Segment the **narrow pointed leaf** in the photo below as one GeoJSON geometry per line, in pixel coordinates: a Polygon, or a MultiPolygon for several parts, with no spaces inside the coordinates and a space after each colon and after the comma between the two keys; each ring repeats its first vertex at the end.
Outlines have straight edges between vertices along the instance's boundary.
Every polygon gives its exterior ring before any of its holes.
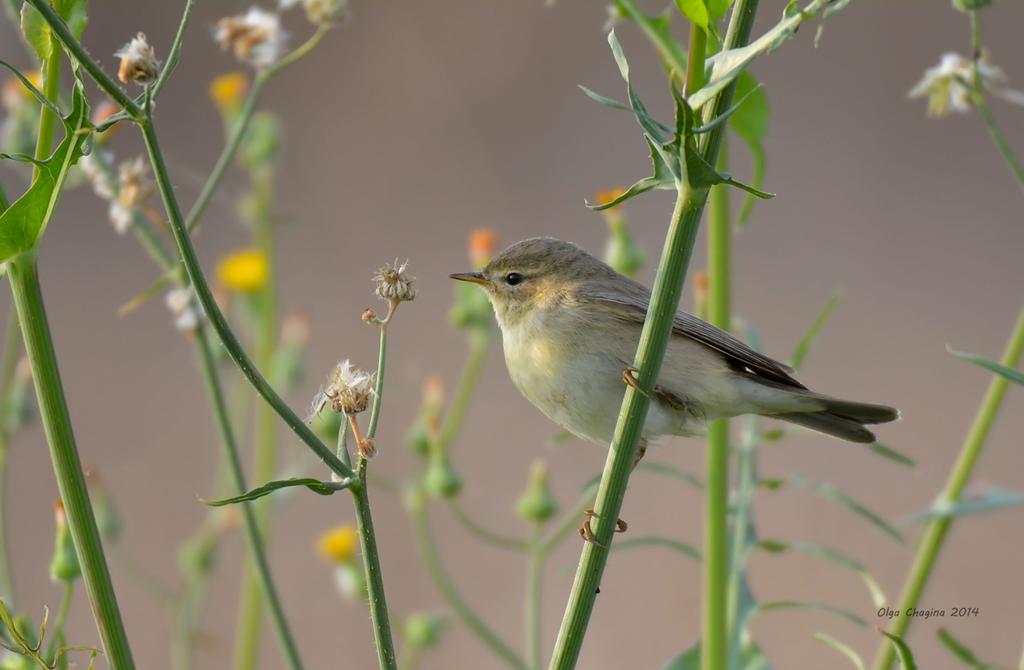
{"type": "Polygon", "coordinates": [[[908,456],[882,443],[875,442],[864,446],[873,452],[888,459],[909,467],[916,467],[915,461],[908,456]]]}
{"type": "Polygon", "coordinates": [[[876,608],[884,606],[887,601],[886,597],[879,584],[862,563],[837,549],[817,544],[802,542],[785,542],[774,540],[761,540],[757,546],[762,549],[775,553],[781,553],[791,550],[797,551],[809,556],[822,559],[854,572],[860,577],[865,584],[871,596],[873,604],[876,608]]]}
{"type": "Polygon", "coordinates": [[[984,368],[1009,380],[1017,384],[1024,385],[1024,372],[1006,367],[994,361],[969,353],[947,349],[952,355],[984,368]]]}
{"type": "Polygon", "coordinates": [[[687,483],[699,491],[704,489],[703,482],[696,476],[670,465],[658,462],[649,462],[641,461],[636,468],[638,470],[664,475],[679,479],[687,483]]]}
{"type": "Polygon", "coordinates": [[[901,518],[896,522],[902,526],[907,526],[937,518],[957,517],[985,513],[1011,507],[1024,506],[1024,493],[1014,492],[998,489],[991,489],[982,494],[966,497],[952,503],[937,502],[930,508],[924,511],[901,518]]]}
{"type": "Polygon", "coordinates": [[[661,670],[701,670],[701,651],[700,644],[698,641],[694,646],[671,659],[662,666],[661,670]]]}
{"type": "Polygon", "coordinates": [[[760,190],[752,186],[736,180],[727,176],[721,182],[740,189],[757,198],[762,199],[771,199],[777,196],[776,194],[760,190]]]}
{"type": "Polygon", "coordinates": [[[612,544],[610,550],[612,552],[624,551],[638,548],[661,547],[669,549],[675,552],[699,562],[703,559],[700,551],[691,545],[684,542],[669,538],[657,537],[647,537],[631,538],[617,541],[612,544]]]}
{"type": "Polygon", "coordinates": [[[671,78],[674,72],[676,76],[682,77],[685,73],[687,65],[687,54],[671,33],[670,18],[674,13],[668,12],[662,15],[652,16],[641,13],[633,0],[615,0],[614,6],[620,15],[636,23],[657,51],[671,78]]]}
{"type": "Polygon", "coordinates": [[[745,91],[741,94],[737,87],[736,97],[737,101],[729,108],[717,117],[709,122],[692,130],[693,134],[700,134],[705,133],[719,126],[728,120],[739,110],[740,106],[760,90],[762,84],[756,84],[755,87],[745,91]]]}
{"type": "Polygon", "coordinates": [[[815,481],[800,475],[793,475],[783,480],[762,480],[762,486],[768,483],[768,488],[775,489],[787,484],[809,489],[824,498],[837,503],[864,519],[897,541],[903,544],[903,538],[901,534],[894,526],[860,503],[850,497],[833,485],[829,483],[815,481]]]}
{"type": "Polygon", "coordinates": [[[944,628],[940,628],[938,632],[938,636],[946,648],[954,655],[972,669],[977,670],[999,670],[998,667],[981,661],[971,650],[958,640],[944,628]]]}
{"type": "Polygon", "coordinates": [[[842,298],[842,289],[835,289],[822,309],[807,329],[795,348],[790,358],[790,366],[795,370],[799,370],[806,358],[809,351],[842,298]]]}
{"type": "Polygon", "coordinates": [[[828,604],[814,601],[774,601],[756,604],[750,615],[752,617],[762,612],[785,610],[808,610],[819,611],[837,616],[862,627],[867,627],[867,623],[862,617],[845,609],[828,604]]]}
{"type": "Polygon", "coordinates": [[[326,482],[313,478],[293,478],[289,479],[272,481],[240,495],[220,500],[209,500],[200,498],[201,502],[212,507],[216,507],[256,500],[272,493],[278,490],[293,487],[304,487],[320,495],[329,496],[346,487],[345,483],[326,482]]]}
{"type": "MultiPolygon", "coordinates": [[[[39,103],[43,105],[56,114],[61,115],[59,108],[46,97],[25,75],[12,65],[6,61],[0,59],[0,65],[11,71],[20,81],[39,103]]],[[[30,7],[28,4],[24,6],[30,7]]]]}
{"type": "Polygon", "coordinates": [[[901,638],[882,629],[878,629],[880,633],[889,639],[896,649],[897,658],[899,659],[902,670],[917,670],[917,664],[910,649],[905,642],[901,638]]]}
{"type": "MultiPolygon", "coordinates": [[[[747,96],[745,104],[736,111],[729,120],[729,127],[746,143],[753,160],[752,184],[759,189],[763,183],[766,170],[766,160],[763,141],[768,129],[769,108],[766,94],[754,77],[745,70],[737,77],[735,93],[737,97],[747,96]]],[[[755,201],[754,195],[748,195],[744,200],[740,214],[737,220],[741,226],[747,222],[755,201]]]]}
{"type": "Polygon", "coordinates": [[[847,658],[857,670],[865,670],[865,666],[863,661],[857,653],[849,646],[821,632],[813,634],[815,639],[831,647],[847,658]]]}

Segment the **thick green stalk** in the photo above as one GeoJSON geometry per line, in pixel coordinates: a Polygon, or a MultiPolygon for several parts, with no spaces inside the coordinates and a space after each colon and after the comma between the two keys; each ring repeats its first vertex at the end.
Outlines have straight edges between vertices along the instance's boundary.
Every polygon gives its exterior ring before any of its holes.
{"type": "MultiPolygon", "coordinates": [[[[264,596],[267,600],[271,617],[287,667],[293,670],[301,670],[302,666],[297,647],[284,614],[283,607],[272,579],[261,533],[254,511],[248,504],[242,504],[243,529],[249,556],[264,596]]],[[[216,361],[205,328],[201,327],[195,333],[205,385],[216,417],[218,433],[236,490],[240,494],[248,490],[244,469],[237,446],[217,372],[216,361]]]]}
{"type": "MultiPolygon", "coordinates": [[[[44,96],[51,101],[56,101],[59,93],[61,61],[62,51],[59,43],[51,38],[51,53],[44,62],[42,70],[43,76],[44,96]]],[[[39,162],[49,157],[52,147],[55,126],[58,120],[56,113],[49,109],[45,105],[41,105],[37,138],[34,157],[39,162]]],[[[33,171],[33,179],[38,176],[40,168],[35,164],[33,171]]]]}
{"type": "Polygon", "coordinates": [[[185,226],[184,220],[170,179],[152,120],[148,118],[141,126],[149,155],[179,253],[196,294],[220,340],[230,356],[253,387],[297,435],[305,443],[321,458],[330,469],[344,479],[352,479],[355,475],[350,468],[344,465],[337,457],[287,405],[270,385],[246,353],[224,317],[212,294],[185,226]]]}
{"type": "Polygon", "coordinates": [[[83,578],[108,662],[113,670],[132,670],[135,666],[123,624],[86,487],[85,479],[76,446],[46,315],[34,255],[24,254],[7,263],[7,271],[33,376],[41,419],[46,433],[58,486],[72,536],[82,569],[83,578]]]}
{"type": "MultiPolygon", "coordinates": [[[[702,611],[702,669],[715,670],[725,668],[728,658],[728,577],[729,573],[728,518],[730,437],[729,420],[719,419],[709,423],[706,445],[706,469],[702,611]]],[[[731,306],[730,285],[732,232],[729,207],[729,193],[725,185],[712,187],[709,197],[708,246],[708,313],[710,323],[728,332],[731,325],[731,306]]],[[[725,144],[723,141],[718,166],[719,171],[725,170],[725,144]]]]}
{"type": "MultiPolygon", "coordinates": [[[[380,670],[397,670],[397,663],[378,550],[368,494],[367,470],[368,460],[362,455],[358,467],[358,481],[351,487],[357,518],[357,528],[360,538],[370,609],[380,670]]],[[[375,394],[366,439],[374,440],[382,404],[387,351],[387,324],[381,324],[375,394]]],[[[396,306],[392,305],[388,316],[392,315],[396,306]]],[[[343,422],[341,431],[345,431],[347,422],[343,422]]]]}
{"type": "MultiPolygon", "coordinates": [[[[570,670],[576,666],[606,562],[616,520],[620,511],[637,446],[642,436],[651,394],[663,360],[707,195],[707,189],[696,189],[681,185],[660,260],[650,304],[633,365],[638,371],[636,388],[629,386],[625,392],[612,443],[598,489],[595,505],[594,541],[585,544],[550,664],[551,670],[570,670]]],[[[724,43],[726,48],[742,46],[748,38],[757,4],[756,0],[737,0],[724,43]]],[[[706,134],[702,155],[708,163],[716,164],[722,129],[720,125],[706,134]]],[[[709,105],[709,113],[720,113],[730,105],[734,86],[727,86],[709,105]]],[[[703,51],[691,49],[689,69],[703,69],[703,51]]]]}
{"type": "Polygon", "coordinates": [[[464,624],[508,666],[517,670],[529,670],[526,662],[492,629],[479,616],[465,601],[443,566],[429,522],[427,508],[422,491],[410,494],[418,498],[409,506],[416,540],[429,572],[449,608],[464,624]]]}
{"type": "Polygon", "coordinates": [[[706,58],[707,40],[706,32],[695,24],[691,24],[689,35],[688,67],[686,71],[685,94],[688,95],[698,90],[704,85],[705,79],[704,67],[706,58]]]}
{"type": "MultiPolygon", "coordinates": [[[[942,493],[934,505],[939,508],[956,503],[960,498],[969,480],[1002,404],[1009,382],[1005,377],[994,375],[942,493]]],[[[940,516],[930,520],[925,527],[899,601],[897,611],[904,614],[894,618],[887,632],[903,638],[913,618],[905,615],[908,609],[918,606],[954,518],[950,516],[940,516]]],[[[1018,367],[1024,352],[1024,310],[1022,310],[1001,359],[1002,365],[1011,368],[1018,367]]],[[[873,666],[874,670],[889,670],[895,658],[895,647],[887,639],[879,646],[873,666]]]]}
{"type": "Polygon", "coordinates": [[[2,357],[0,361],[0,596],[8,606],[13,608],[14,597],[9,558],[7,528],[7,469],[10,435],[9,430],[10,414],[10,389],[12,388],[19,354],[21,350],[21,340],[16,310],[11,307],[8,314],[2,357]]]}
{"type": "Polygon", "coordinates": [[[542,670],[542,601],[544,568],[546,556],[543,550],[541,542],[541,524],[535,524],[527,566],[526,589],[524,615],[525,615],[524,630],[526,657],[531,670],[542,670]]]}

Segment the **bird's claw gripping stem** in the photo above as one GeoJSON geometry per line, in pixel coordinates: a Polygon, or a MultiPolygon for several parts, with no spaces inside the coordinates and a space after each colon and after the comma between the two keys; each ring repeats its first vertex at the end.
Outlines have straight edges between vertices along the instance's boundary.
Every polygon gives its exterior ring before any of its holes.
{"type": "MultiPolygon", "coordinates": [[[[583,540],[587,542],[592,543],[603,548],[607,548],[606,546],[596,541],[591,528],[591,519],[597,516],[593,508],[589,508],[584,511],[584,521],[578,531],[583,540]]],[[[615,528],[613,532],[618,533],[625,533],[628,527],[627,523],[621,519],[616,519],[615,528]]]]}

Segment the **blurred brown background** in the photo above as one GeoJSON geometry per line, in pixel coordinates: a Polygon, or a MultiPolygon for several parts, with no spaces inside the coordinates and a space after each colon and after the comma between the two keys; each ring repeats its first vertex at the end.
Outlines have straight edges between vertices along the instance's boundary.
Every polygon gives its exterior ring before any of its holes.
{"type": "MultiPolygon", "coordinates": [[[[585,99],[576,83],[619,97],[623,88],[606,45],[603,4],[564,0],[549,10],[536,2],[356,2],[353,20],[269,88],[263,105],[279,113],[287,133],[279,180],[279,262],[284,306],[308,308],[314,322],[308,376],[294,406],[304,408],[326,370],[341,356],[371,366],[377,343],[358,315],[372,301],[370,274],[384,260],[409,257],[421,292],[394,325],[388,384],[375,470],[401,479],[412,463],[400,439],[416,410],[423,377],[439,372],[451,387],[459,374],[465,342],[446,322],[451,271],[466,269],[465,235],[478,225],[496,229],[503,244],[540,233],[568,238],[598,253],[605,242],[605,224],[582,204],[595,190],[632,182],[649,168],[634,121],[585,99]]],[[[767,351],[784,358],[835,287],[845,286],[845,300],[813,350],[802,377],[811,385],[840,395],[898,405],[906,418],[879,434],[919,462],[911,471],[850,445],[807,434],[763,450],[761,466],[766,477],[797,472],[833,482],[889,519],[921,509],[938,493],[990,376],[946,354],[946,344],[996,358],[1021,306],[1022,197],[975,114],[928,121],[923,101],[907,101],[906,92],[944,51],[968,49],[968,20],[943,2],[900,3],[856,2],[827,24],[820,48],[813,49],[813,26],[754,67],[772,102],[766,187],[780,196],[756,207],[753,221],[736,240],[736,310],[760,328],[767,351]]],[[[126,517],[125,550],[168,580],[176,578],[176,548],[206,514],[195,496],[210,494],[217,445],[190,347],[158,300],[125,319],[114,310],[153,282],[154,271],[133,240],[114,236],[102,205],[83,189],[65,198],[42,247],[43,282],[82,457],[101,471],[126,517]]],[[[510,534],[524,530],[512,511],[531,460],[544,457],[565,506],[603,465],[604,451],[578,442],[546,447],[557,429],[517,394],[496,349],[455,453],[467,508],[510,534]]],[[[934,635],[946,625],[990,661],[1015,665],[1024,637],[1021,512],[1005,511],[956,524],[923,604],[927,607],[978,606],[977,618],[917,620],[910,639],[923,668],[956,667],[934,635]]],[[[606,573],[581,668],[653,668],[697,639],[699,628],[700,567],[662,549],[615,555],[606,573]]],[[[275,517],[271,561],[309,668],[369,668],[375,665],[368,612],[337,597],[329,569],[313,553],[319,531],[354,517],[348,499],[297,495],[275,517]]],[[[185,45],[184,58],[156,114],[181,195],[187,206],[220,150],[222,129],[205,91],[212,76],[237,68],[209,39],[215,19],[245,7],[244,3],[200,3],[185,45]]],[[[35,612],[58,603],[59,589],[47,581],[55,485],[42,433],[37,425],[17,438],[11,453],[12,544],[18,601],[35,612]]],[[[844,549],[866,562],[895,599],[912,552],[834,505],[795,490],[759,496],[756,519],[764,537],[813,541],[844,549]]],[[[513,644],[520,645],[523,561],[474,542],[440,505],[434,515],[448,567],[472,604],[513,644]]],[[[811,558],[757,555],[751,573],[759,600],[813,598],[844,606],[883,626],[855,575],[811,558]]],[[[827,616],[790,612],[765,615],[754,625],[758,639],[778,668],[841,668],[847,662],[810,637],[820,629],[872,656],[879,635],[827,616]]],[[[409,524],[399,499],[378,491],[374,508],[392,610],[440,609],[441,601],[414,552],[409,524]]],[[[701,542],[701,498],[674,481],[640,474],[633,481],[623,514],[637,535],[661,534],[701,542]]],[[[182,3],[93,2],[86,46],[113,70],[112,52],[139,29],[166,55],[182,3]]],[[[140,668],[168,668],[167,620],[158,605],[117,565],[115,581],[140,668]]],[[[1024,489],[1024,394],[1012,389],[974,480],[1024,489]]],[[[233,635],[241,547],[230,538],[205,625],[215,641],[200,666],[227,667],[233,635]]],[[[1024,88],[1019,32],[1024,6],[1004,0],[985,13],[985,38],[994,59],[1024,88]]],[[[208,265],[243,239],[233,213],[237,174],[211,208],[197,246],[208,265]]],[[[544,601],[546,650],[553,643],[579,549],[573,539],[552,559],[544,601]]],[[[492,668],[500,664],[457,622],[424,668],[492,668]]],[[[634,26],[619,30],[640,91],[656,110],[666,110],[662,73],[634,26]]],[[[670,194],[660,193],[628,204],[633,230],[651,259],[658,254],[671,207],[670,194]]],[[[680,438],[647,456],[700,472],[702,443],[680,438]]],[[[1015,146],[1024,151],[1023,111],[995,101],[995,111],[1015,146]]],[[[71,616],[70,640],[97,643],[83,598],[71,616]]],[[[28,66],[9,25],[0,26],[0,56],[28,66]]],[[[773,24],[785,3],[762,2],[760,26],[773,24]]],[[[263,668],[282,667],[268,627],[263,668]]],[[[122,158],[141,148],[125,132],[115,146],[122,158]]],[[[295,44],[308,30],[299,12],[289,16],[295,44]]],[[[284,430],[285,454],[313,462],[284,430]]],[[[734,143],[738,176],[750,174],[744,148],[734,143]]]]}

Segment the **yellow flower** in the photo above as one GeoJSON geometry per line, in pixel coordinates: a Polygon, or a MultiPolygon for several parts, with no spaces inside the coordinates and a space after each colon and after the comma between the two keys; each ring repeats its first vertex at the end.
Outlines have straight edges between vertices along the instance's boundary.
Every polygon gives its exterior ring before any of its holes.
{"type": "MultiPolygon", "coordinates": [[[[605,205],[615,200],[620,197],[625,193],[625,189],[621,188],[614,188],[609,190],[598,191],[595,195],[596,203],[599,205],[605,205]]],[[[619,206],[617,205],[610,209],[614,209],[619,206]]]]}
{"type": "Polygon", "coordinates": [[[340,525],[323,533],[317,541],[317,550],[321,557],[330,562],[341,564],[351,561],[355,555],[359,542],[356,530],[352,525],[340,525]]]}
{"type": "Polygon", "coordinates": [[[243,249],[235,252],[221,259],[217,266],[217,275],[220,282],[227,288],[233,291],[249,293],[262,289],[267,283],[269,272],[267,257],[257,249],[243,249]]]}
{"type": "Polygon", "coordinates": [[[209,89],[210,96],[217,108],[223,110],[234,110],[239,106],[249,87],[248,79],[245,73],[237,71],[218,76],[212,80],[209,89]]]}

